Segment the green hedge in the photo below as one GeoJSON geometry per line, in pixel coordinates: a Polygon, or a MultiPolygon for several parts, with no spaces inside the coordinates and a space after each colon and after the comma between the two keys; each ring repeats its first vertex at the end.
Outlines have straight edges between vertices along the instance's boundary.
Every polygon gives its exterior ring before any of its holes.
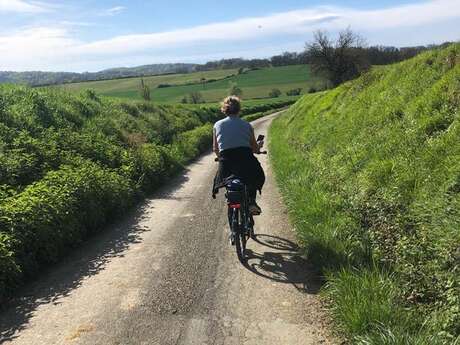
{"type": "Polygon", "coordinates": [[[287,97],[289,98],[275,99],[260,100],[254,101],[249,101],[243,102],[243,107],[241,112],[241,116],[243,117],[254,114],[258,113],[267,112],[275,110],[284,108],[293,104],[298,100],[298,97],[287,97]]]}
{"type": "Polygon", "coordinates": [[[32,274],[41,265],[56,261],[64,252],[67,247],[78,243],[88,234],[99,229],[113,217],[122,212],[131,205],[134,192],[128,181],[114,171],[102,168],[91,162],[82,162],[78,167],[62,166],[59,170],[50,172],[41,180],[28,186],[17,196],[3,200],[0,206],[0,227],[4,236],[2,243],[5,250],[14,253],[1,268],[2,276],[1,282],[5,287],[9,279],[7,272],[14,272],[15,276],[32,274]]]}
{"type": "Polygon", "coordinates": [[[38,272],[40,267],[57,261],[65,252],[124,212],[146,193],[151,192],[186,163],[204,150],[210,143],[210,124],[222,117],[217,106],[195,107],[154,105],[140,102],[124,102],[98,98],[93,92],[85,92],[78,96],[51,89],[33,89],[25,87],[1,86],[0,91],[0,300],[9,295],[14,288],[38,272]]]}
{"type": "Polygon", "coordinates": [[[449,344],[460,341],[460,94],[460,44],[455,44],[445,49],[432,51],[396,65],[374,69],[360,78],[330,91],[305,96],[281,118],[275,121],[272,131],[271,151],[274,158],[274,166],[291,214],[310,260],[323,269],[329,280],[327,291],[333,300],[333,311],[344,331],[353,339],[354,344],[449,344]]]}
{"type": "Polygon", "coordinates": [[[211,125],[205,125],[179,135],[178,140],[169,147],[152,144],[144,144],[128,153],[119,169],[108,168],[83,158],[73,161],[71,165],[61,165],[58,170],[48,172],[42,179],[27,186],[20,192],[2,200],[0,204],[0,298],[7,297],[15,287],[26,279],[37,274],[39,268],[48,264],[56,262],[66,252],[67,248],[76,246],[89,235],[102,229],[108,223],[128,210],[142,193],[152,191],[173,174],[185,163],[210,147],[211,125]]]}

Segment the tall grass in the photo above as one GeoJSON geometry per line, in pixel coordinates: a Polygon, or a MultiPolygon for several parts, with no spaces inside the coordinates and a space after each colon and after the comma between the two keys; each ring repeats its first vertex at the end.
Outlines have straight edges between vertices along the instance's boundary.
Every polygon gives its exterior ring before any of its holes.
{"type": "Polygon", "coordinates": [[[408,61],[382,68],[376,68],[360,78],[327,92],[304,96],[283,116],[275,121],[271,130],[271,150],[276,174],[298,233],[309,259],[321,269],[329,280],[325,292],[332,298],[332,310],[342,329],[356,344],[450,344],[460,341],[460,190],[460,44],[455,44],[445,49],[428,52],[408,61]]]}

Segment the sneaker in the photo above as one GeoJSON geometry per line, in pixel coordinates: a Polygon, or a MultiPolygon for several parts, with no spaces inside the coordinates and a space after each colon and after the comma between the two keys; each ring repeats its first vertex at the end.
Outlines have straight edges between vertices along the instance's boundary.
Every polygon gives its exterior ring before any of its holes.
{"type": "Polygon", "coordinates": [[[249,212],[253,215],[260,215],[262,211],[260,207],[255,203],[250,205],[249,206],[249,212]]]}

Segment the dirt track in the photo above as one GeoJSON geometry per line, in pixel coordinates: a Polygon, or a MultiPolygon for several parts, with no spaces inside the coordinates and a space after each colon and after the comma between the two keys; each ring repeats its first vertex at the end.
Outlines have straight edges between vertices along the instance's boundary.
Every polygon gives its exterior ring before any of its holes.
{"type": "MultiPolygon", "coordinates": [[[[42,279],[20,293],[22,298],[0,315],[0,343],[32,345],[69,344],[162,344],[243,344],[247,345],[278,344],[332,344],[333,340],[326,331],[325,320],[317,294],[320,284],[308,264],[299,253],[266,156],[259,157],[268,177],[260,203],[264,213],[256,219],[257,240],[248,242],[250,257],[246,266],[241,265],[227,239],[226,211],[222,193],[214,201],[210,196],[210,186],[216,167],[211,153],[202,157],[124,220],[72,253],[66,260],[46,273],[42,279]]],[[[257,134],[265,134],[274,115],[253,122],[257,134]]]]}

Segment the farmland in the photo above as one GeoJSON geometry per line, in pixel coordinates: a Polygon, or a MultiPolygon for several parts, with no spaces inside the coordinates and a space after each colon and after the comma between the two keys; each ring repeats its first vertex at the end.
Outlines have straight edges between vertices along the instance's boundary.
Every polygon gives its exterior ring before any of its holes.
{"type": "MultiPolygon", "coordinates": [[[[151,90],[151,97],[154,102],[169,103],[179,103],[183,97],[193,92],[200,92],[206,102],[210,103],[219,101],[228,94],[229,89],[233,84],[242,89],[244,99],[267,98],[272,89],[279,88],[283,94],[292,89],[301,88],[303,93],[307,92],[310,87],[324,88],[324,81],[320,78],[312,76],[308,65],[297,65],[251,70],[238,75],[238,70],[217,70],[184,74],[177,74],[147,77],[143,79],[151,90]]],[[[62,85],[61,87],[73,92],[79,92],[85,89],[93,89],[97,94],[112,97],[134,99],[140,99],[139,89],[140,78],[131,78],[127,79],[117,79],[111,80],[69,84],[62,85]]]]}

